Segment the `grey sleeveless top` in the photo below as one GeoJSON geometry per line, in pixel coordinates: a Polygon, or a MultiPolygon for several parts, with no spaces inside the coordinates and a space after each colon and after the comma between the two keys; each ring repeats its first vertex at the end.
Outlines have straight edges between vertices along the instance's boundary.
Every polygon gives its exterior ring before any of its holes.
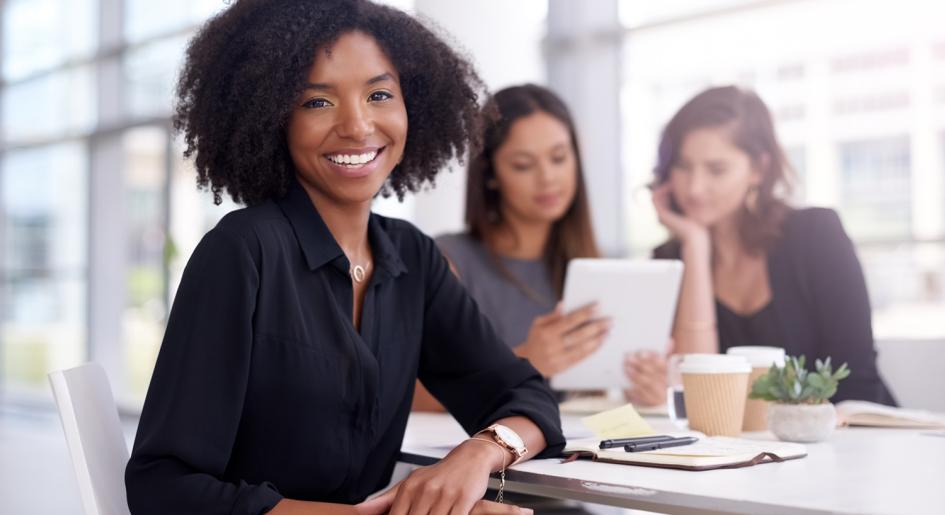
{"type": "Polygon", "coordinates": [[[511,347],[517,346],[525,341],[534,318],[551,311],[558,300],[552,286],[547,266],[542,260],[528,260],[499,257],[509,273],[532,291],[530,296],[517,284],[508,280],[496,266],[494,260],[482,243],[465,233],[438,236],[435,240],[441,250],[453,263],[464,286],[477,303],[480,309],[493,325],[500,337],[511,347]]]}

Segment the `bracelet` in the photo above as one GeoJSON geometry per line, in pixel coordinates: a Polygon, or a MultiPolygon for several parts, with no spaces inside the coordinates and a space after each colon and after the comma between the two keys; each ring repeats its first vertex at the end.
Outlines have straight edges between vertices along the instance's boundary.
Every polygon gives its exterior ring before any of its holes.
{"type": "MultiPolygon", "coordinates": [[[[506,467],[504,457],[502,461],[502,466],[500,470],[500,480],[499,487],[495,501],[500,504],[504,502],[505,475],[506,467]]],[[[509,450],[492,440],[481,439],[474,436],[467,439],[467,441],[478,441],[491,444],[501,449],[504,455],[509,453],[509,450]]],[[[515,463],[514,461],[508,465],[510,466],[515,463]]]]}

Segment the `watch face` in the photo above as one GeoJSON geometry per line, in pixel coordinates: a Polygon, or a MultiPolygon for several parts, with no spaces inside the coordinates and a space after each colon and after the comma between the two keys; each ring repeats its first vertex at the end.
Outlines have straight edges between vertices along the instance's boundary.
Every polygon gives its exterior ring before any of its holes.
{"type": "Polygon", "coordinates": [[[519,435],[509,428],[502,425],[496,425],[495,428],[496,435],[498,436],[508,444],[514,448],[519,450],[524,449],[525,445],[519,435]]]}

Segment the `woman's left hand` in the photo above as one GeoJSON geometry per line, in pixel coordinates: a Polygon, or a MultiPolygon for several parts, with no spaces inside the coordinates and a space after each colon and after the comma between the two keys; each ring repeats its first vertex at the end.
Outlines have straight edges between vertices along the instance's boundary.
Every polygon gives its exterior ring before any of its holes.
{"type": "Polygon", "coordinates": [[[511,454],[490,443],[466,441],[454,449],[442,460],[436,464],[415,470],[405,479],[380,496],[359,505],[366,513],[388,513],[392,515],[462,514],[491,513],[524,513],[519,507],[480,502],[487,489],[489,475],[501,465],[501,460],[511,461],[511,454]]]}
{"type": "Polygon", "coordinates": [[[634,404],[644,406],[658,406],[666,403],[667,387],[667,366],[665,357],[659,353],[652,351],[642,351],[626,355],[624,362],[624,372],[633,385],[633,386],[625,391],[626,398],[634,404]]]}

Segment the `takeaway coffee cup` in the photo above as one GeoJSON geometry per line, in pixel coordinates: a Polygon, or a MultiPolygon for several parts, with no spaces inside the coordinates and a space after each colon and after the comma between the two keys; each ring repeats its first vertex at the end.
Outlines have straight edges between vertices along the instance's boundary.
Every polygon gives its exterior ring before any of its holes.
{"type": "MultiPolygon", "coordinates": [[[[748,383],[746,396],[751,391],[753,382],[767,372],[773,364],[783,368],[785,360],[785,349],[776,347],[756,346],[740,346],[727,349],[727,355],[743,356],[749,363],[752,368],[748,383]]],[[[763,431],[768,429],[767,416],[768,402],[763,400],[747,399],[742,429],[744,431],[763,431]]]]}
{"type": "Polygon", "coordinates": [[[741,431],[746,399],[746,393],[751,367],[743,356],[714,354],[691,354],[685,356],[679,368],[682,376],[684,395],[684,401],[690,429],[702,432],[709,436],[737,436],[741,431]]]}

